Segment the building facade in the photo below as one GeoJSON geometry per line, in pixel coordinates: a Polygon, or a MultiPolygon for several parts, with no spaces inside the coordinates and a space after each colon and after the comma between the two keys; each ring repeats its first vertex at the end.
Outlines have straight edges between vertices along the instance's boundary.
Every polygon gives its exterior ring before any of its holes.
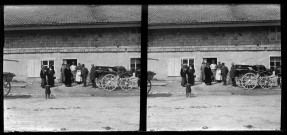
{"type": "Polygon", "coordinates": [[[158,74],[154,78],[161,80],[175,80],[180,79],[180,72],[181,64],[186,64],[193,63],[195,66],[196,81],[200,78],[200,67],[202,62],[210,62],[213,60],[216,62],[224,62],[226,66],[230,69],[232,61],[236,64],[257,65],[262,65],[273,70],[281,64],[281,42],[280,19],[280,5],[200,5],[188,6],[149,6],[149,16],[148,57],[155,60],[148,60],[148,69],[158,74]]]}
{"type": "Polygon", "coordinates": [[[4,52],[3,59],[16,60],[20,62],[3,61],[3,71],[17,74],[14,79],[25,81],[38,81],[40,76],[41,65],[54,65],[56,79],[60,78],[60,70],[62,63],[67,64],[74,62],[84,64],[90,70],[92,63],[96,66],[123,66],[128,70],[133,70],[140,67],[140,51],[141,47],[140,20],[141,11],[140,6],[20,6],[16,7],[4,7],[4,52]],[[31,13],[23,13],[23,11],[30,11],[31,13]]]}

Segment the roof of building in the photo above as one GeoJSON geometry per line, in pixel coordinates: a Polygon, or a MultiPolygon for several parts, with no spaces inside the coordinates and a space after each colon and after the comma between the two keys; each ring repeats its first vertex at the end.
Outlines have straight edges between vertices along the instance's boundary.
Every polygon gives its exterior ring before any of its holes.
{"type": "Polygon", "coordinates": [[[244,5],[165,5],[149,6],[148,11],[148,19],[149,25],[157,25],[180,24],[207,24],[222,23],[226,24],[231,23],[240,23],[257,22],[261,23],[262,22],[280,22],[280,5],[268,5],[264,4],[258,5],[246,4],[244,5]]]}
{"type": "Polygon", "coordinates": [[[123,24],[140,23],[141,19],[141,6],[133,5],[110,5],[112,6],[104,5],[97,6],[89,5],[33,5],[27,6],[29,5],[23,5],[19,6],[4,6],[4,27],[34,26],[48,26],[71,25],[81,25],[86,24],[84,25],[95,24],[123,24]]]}

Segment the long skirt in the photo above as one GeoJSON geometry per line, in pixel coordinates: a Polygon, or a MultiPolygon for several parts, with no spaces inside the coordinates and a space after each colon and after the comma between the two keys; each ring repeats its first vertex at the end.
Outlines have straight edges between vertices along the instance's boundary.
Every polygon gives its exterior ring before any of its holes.
{"type": "Polygon", "coordinates": [[[79,70],[77,70],[76,77],[76,82],[82,82],[81,71],[79,70]]]}
{"type": "Polygon", "coordinates": [[[64,83],[65,81],[65,76],[63,71],[61,74],[61,82],[64,83]]]}
{"type": "Polygon", "coordinates": [[[49,84],[51,88],[52,87],[54,86],[54,77],[48,77],[48,86],[49,84]]]}
{"type": "Polygon", "coordinates": [[[188,83],[187,82],[186,77],[182,77],[181,85],[184,86],[188,83]]]}
{"type": "Polygon", "coordinates": [[[201,72],[201,81],[204,82],[205,80],[205,73],[203,72],[201,72]]]}
{"type": "Polygon", "coordinates": [[[217,70],[216,73],[216,79],[217,81],[221,81],[222,79],[221,70],[217,70]]]}
{"type": "Polygon", "coordinates": [[[47,84],[46,78],[41,78],[41,87],[44,88],[45,88],[45,87],[47,84]]]}
{"type": "Polygon", "coordinates": [[[67,86],[71,86],[72,81],[71,80],[71,76],[70,75],[66,75],[65,78],[65,85],[67,86]]]}

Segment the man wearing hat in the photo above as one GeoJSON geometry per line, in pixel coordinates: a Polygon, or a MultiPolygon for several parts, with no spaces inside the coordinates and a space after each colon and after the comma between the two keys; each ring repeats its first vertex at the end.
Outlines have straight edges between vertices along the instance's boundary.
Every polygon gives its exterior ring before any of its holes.
{"type": "Polygon", "coordinates": [[[86,87],[86,80],[89,72],[87,68],[86,68],[84,64],[82,64],[81,76],[82,78],[83,83],[83,87],[86,87]]]}

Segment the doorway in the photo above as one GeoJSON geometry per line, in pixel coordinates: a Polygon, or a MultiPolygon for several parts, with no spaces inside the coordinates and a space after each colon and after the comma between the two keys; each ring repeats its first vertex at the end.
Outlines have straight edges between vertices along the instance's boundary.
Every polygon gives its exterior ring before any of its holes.
{"type": "Polygon", "coordinates": [[[77,59],[63,59],[63,63],[66,64],[72,65],[72,62],[75,62],[76,67],[77,65],[77,61],[78,63],[77,59]]]}
{"type": "Polygon", "coordinates": [[[212,64],[212,61],[216,62],[214,63],[217,64],[217,58],[203,58],[203,62],[207,63],[207,62],[211,64],[212,64]]]}

